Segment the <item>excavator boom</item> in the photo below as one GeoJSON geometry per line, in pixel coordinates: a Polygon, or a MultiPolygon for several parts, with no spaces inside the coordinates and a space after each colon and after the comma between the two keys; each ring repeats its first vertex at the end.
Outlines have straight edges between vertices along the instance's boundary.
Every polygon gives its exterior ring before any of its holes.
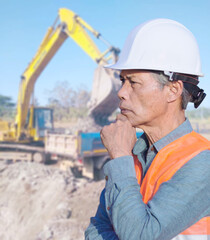
{"type": "MultiPolygon", "coordinates": [[[[25,71],[22,75],[21,80],[18,98],[16,121],[16,140],[20,139],[26,122],[29,107],[32,94],[34,89],[34,85],[37,79],[46,66],[64,42],[68,37],[72,38],[90,57],[93,60],[100,66],[109,63],[110,61],[115,62],[118,56],[119,50],[110,45],[102,39],[101,34],[95,30],[81,18],[72,11],[67,9],[60,8],[58,17],[59,23],[56,22],[53,26],[49,28],[37,52],[25,71]],[[105,52],[101,52],[89,35],[90,32],[92,34],[97,38],[101,39],[109,47],[105,52]]],[[[97,123],[100,123],[100,119],[106,118],[117,108],[118,102],[115,95],[119,85],[116,81],[116,74],[111,70],[105,70],[100,67],[95,76],[90,104],[90,114],[95,118],[97,123]],[[108,102],[112,102],[110,106],[106,106],[108,102]]]]}
{"type": "Polygon", "coordinates": [[[37,79],[43,70],[52,58],[67,37],[67,36],[62,30],[62,26],[60,25],[54,32],[52,28],[49,28],[47,33],[48,39],[47,44],[43,44],[38,51],[38,52],[21,77],[20,89],[19,90],[17,109],[16,121],[17,127],[17,139],[19,139],[25,125],[29,107],[32,94],[34,89],[34,85],[37,79]]]}

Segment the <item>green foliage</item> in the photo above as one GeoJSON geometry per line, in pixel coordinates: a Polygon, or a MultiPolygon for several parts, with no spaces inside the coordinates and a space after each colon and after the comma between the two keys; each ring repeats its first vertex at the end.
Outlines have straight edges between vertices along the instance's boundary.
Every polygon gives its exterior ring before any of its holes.
{"type": "Polygon", "coordinates": [[[191,110],[187,110],[186,112],[186,116],[190,119],[194,119],[198,120],[202,119],[206,119],[210,118],[210,108],[202,107],[200,108],[191,110]]]}
{"type": "Polygon", "coordinates": [[[15,110],[15,103],[12,102],[12,98],[7,96],[1,95],[0,93],[0,118],[6,120],[12,120],[14,116],[15,110]]]}
{"type": "Polygon", "coordinates": [[[66,82],[58,82],[52,91],[50,91],[49,96],[48,103],[48,107],[51,107],[54,111],[54,120],[62,122],[62,121],[77,120],[78,118],[82,118],[86,116],[88,112],[87,103],[89,101],[90,97],[90,93],[87,91],[83,89],[74,90],[70,87],[68,82],[64,81],[66,82]]]}

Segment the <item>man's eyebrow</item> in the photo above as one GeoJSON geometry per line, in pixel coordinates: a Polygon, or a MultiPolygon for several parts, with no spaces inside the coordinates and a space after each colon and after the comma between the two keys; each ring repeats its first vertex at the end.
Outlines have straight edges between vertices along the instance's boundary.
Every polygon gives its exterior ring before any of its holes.
{"type": "Polygon", "coordinates": [[[136,77],[132,75],[128,75],[124,76],[120,75],[121,80],[122,79],[126,79],[130,80],[136,77]]]}

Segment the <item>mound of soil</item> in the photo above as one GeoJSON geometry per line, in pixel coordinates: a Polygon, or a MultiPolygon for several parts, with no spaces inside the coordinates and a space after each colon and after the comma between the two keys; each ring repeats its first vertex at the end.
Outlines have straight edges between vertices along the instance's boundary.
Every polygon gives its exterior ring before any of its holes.
{"type": "Polygon", "coordinates": [[[32,162],[20,162],[9,164],[2,162],[0,164],[0,239],[3,240],[76,240],[84,239],[84,231],[88,225],[90,217],[94,215],[98,205],[100,193],[104,186],[104,180],[98,182],[94,182],[86,179],[79,179],[74,177],[70,170],[64,172],[54,166],[40,164],[32,162]]]}

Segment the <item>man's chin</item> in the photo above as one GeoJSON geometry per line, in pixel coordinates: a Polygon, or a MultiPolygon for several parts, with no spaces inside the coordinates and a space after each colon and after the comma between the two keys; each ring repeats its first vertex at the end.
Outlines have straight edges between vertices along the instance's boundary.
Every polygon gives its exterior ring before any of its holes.
{"type": "Polygon", "coordinates": [[[118,114],[117,117],[118,120],[122,120],[123,121],[128,120],[131,124],[132,126],[132,124],[128,115],[126,114],[121,112],[121,113],[118,114]]]}
{"type": "Polygon", "coordinates": [[[126,118],[130,123],[132,126],[133,127],[135,127],[136,129],[134,122],[133,124],[132,118],[128,115],[124,113],[123,115],[121,112],[121,116],[122,114],[125,118],[126,116],[126,118]]]}

